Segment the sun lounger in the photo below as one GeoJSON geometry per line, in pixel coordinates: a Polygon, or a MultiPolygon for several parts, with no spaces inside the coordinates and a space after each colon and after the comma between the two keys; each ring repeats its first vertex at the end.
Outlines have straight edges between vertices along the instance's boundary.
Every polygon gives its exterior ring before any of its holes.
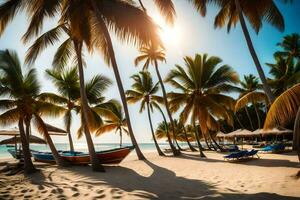
{"type": "Polygon", "coordinates": [[[281,143],[277,144],[275,144],[267,146],[261,149],[262,152],[271,152],[276,153],[281,152],[285,150],[285,145],[281,143]]]}
{"type": "Polygon", "coordinates": [[[242,151],[241,151],[229,154],[229,155],[224,156],[224,159],[227,160],[238,160],[252,158],[256,155],[259,159],[259,156],[257,155],[258,151],[258,150],[251,149],[253,150],[249,151],[246,151],[248,150],[242,151]]]}

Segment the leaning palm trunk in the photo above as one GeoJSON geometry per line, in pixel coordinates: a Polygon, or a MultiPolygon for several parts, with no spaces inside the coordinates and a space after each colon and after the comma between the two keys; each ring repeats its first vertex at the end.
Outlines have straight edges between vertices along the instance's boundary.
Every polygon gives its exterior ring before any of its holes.
{"type": "Polygon", "coordinates": [[[30,174],[35,172],[36,170],[33,164],[31,159],[31,155],[29,147],[29,143],[27,139],[26,140],[26,135],[24,130],[23,119],[24,118],[20,117],[18,125],[19,127],[21,141],[23,154],[24,158],[24,171],[26,174],[30,174]]]}
{"type": "Polygon", "coordinates": [[[169,129],[166,118],[161,108],[159,106],[156,108],[158,108],[163,118],[164,122],[166,126],[166,133],[168,142],[172,151],[174,156],[176,156],[176,153],[177,151],[175,147],[172,142],[171,135],[170,137],[169,129]]]}
{"type": "Polygon", "coordinates": [[[119,129],[120,137],[120,147],[122,147],[122,128],[119,129]]]}
{"type": "Polygon", "coordinates": [[[249,120],[252,131],[254,130],[253,124],[248,110],[246,105],[245,110],[245,111],[249,120]]]}
{"type": "Polygon", "coordinates": [[[209,135],[210,138],[218,149],[221,151],[223,151],[223,149],[215,140],[212,136],[210,132],[209,135]]]}
{"type": "MultiPolygon", "coordinates": [[[[70,127],[71,125],[71,121],[69,117],[71,116],[69,114],[68,116],[68,120],[66,130],[67,128],[66,132],[67,131],[70,148],[70,151],[74,151],[74,147],[72,138],[71,133],[70,127]]],[[[68,112],[71,112],[71,110],[68,110],[68,112]]]]}
{"type": "Polygon", "coordinates": [[[43,121],[39,115],[35,114],[35,119],[37,120],[38,124],[42,125],[43,129],[42,131],[47,143],[48,144],[54,159],[57,165],[62,166],[68,166],[68,163],[64,160],[63,159],[59,154],[51,138],[45,125],[43,121]]]}
{"type": "Polygon", "coordinates": [[[69,127],[67,130],[67,131],[69,142],[70,147],[70,151],[74,151],[74,147],[71,134],[70,129],[69,127]]]}
{"type": "Polygon", "coordinates": [[[256,105],[253,101],[253,104],[257,118],[258,122],[258,127],[260,130],[261,126],[261,120],[260,119],[258,110],[256,105]]]}
{"type": "Polygon", "coordinates": [[[92,0],[91,3],[101,29],[102,30],[107,44],[108,50],[109,53],[112,66],[116,80],[120,95],[125,115],[127,121],[127,125],[129,133],[132,143],[135,148],[137,155],[140,160],[144,160],[146,159],[140,149],[134,135],[131,123],[130,117],[126,100],[126,98],[123,86],[119,72],[112,43],[111,38],[102,17],[101,16],[98,8],[94,0],[92,0]]]}
{"type": "Polygon", "coordinates": [[[200,141],[198,130],[196,125],[195,124],[194,122],[194,126],[196,139],[198,146],[200,154],[200,157],[206,157],[204,153],[203,152],[203,148],[200,141]]]}
{"type": "MultiPolygon", "coordinates": [[[[294,126],[293,145],[297,151],[298,155],[299,162],[300,160],[300,108],[298,108],[298,110],[295,120],[294,126]]],[[[300,170],[299,172],[299,177],[300,175],[300,170]]]]}
{"type": "Polygon", "coordinates": [[[202,134],[205,142],[207,146],[208,149],[211,150],[212,150],[208,142],[207,138],[205,134],[202,134]]]}
{"type": "Polygon", "coordinates": [[[189,141],[185,127],[183,125],[183,130],[185,139],[191,151],[197,151],[191,144],[189,141]]]}
{"type": "Polygon", "coordinates": [[[74,44],[78,62],[78,67],[80,86],[80,93],[82,108],[82,114],[83,112],[82,120],[82,124],[84,131],[87,143],[89,153],[92,167],[93,171],[99,171],[103,172],[105,171],[98,158],[96,154],[94,146],[89,129],[87,124],[88,122],[88,105],[86,93],[84,83],[84,78],[83,67],[81,51],[82,51],[82,43],[74,41],[74,44]]]}
{"type": "Polygon", "coordinates": [[[245,128],[241,122],[240,121],[237,115],[235,113],[234,115],[236,118],[239,124],[242,129],[246,129],[245,128]]]}
{"type": "Polygon", "coordinates": [[[252,42],[247,26],[245,22],[245,21],[239,1],[241,0],[235,0],[236,7],[238,12],[239,12],[239,20],[245,37],[249,50],[254,62],[259,75],[263,85],[263,88],[265,92],[268,97],[270,103],[273,103],[275,99],[275,98],[268,84],[264,73],[261,65],[258,58],[252,42]]]}
{"type": "Polygon", "coordinates": [[[149,104],[149,102],[147,102],[147,110],[149,122],[151,130],[152,135],[155,145],[156,148],[159,155],[161,156],[165,156],[163,152],[161,150],[159,146],[155,137],[155,136],[152,123],[150,111],[149,104]]]}
{"type": "MultiPolygon", "coordinates": [[[[156,60],[155,63],[155,68],[159,81],[160,85],[162,89],[164,102],[167,112],[171,125],[171,127],[173,131],[173,137],[177,146],[179,150],[182,150],[178,143],[177,144],[176,136],[176,132],[177,130],[175,128],[174,121],[171,114],[169,107],[169,103],[168,103],[166,91],[164,86],[163,81],[161,77],[160,73],[158,69],[158,65],[156,60]]],[[[177,151],[174,152],[173,150],[173,155],[175,156],[180,154],[180,151],[175,150],[177,151]]]]}

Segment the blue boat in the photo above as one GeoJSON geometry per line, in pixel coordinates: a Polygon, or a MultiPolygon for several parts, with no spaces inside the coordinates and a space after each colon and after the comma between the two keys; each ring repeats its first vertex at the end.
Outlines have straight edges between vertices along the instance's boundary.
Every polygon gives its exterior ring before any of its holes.
{"type": "MultiPolygon", "coordinates": [[[[35,161],[42,162],[50,163],[54,163],[55,161],[55,160],[51,152],[41,152],[35,151],[31,153],[33,154],[32,155],[35,161]]],[[[83,154],[82,152],[70,151],[58,151],[59,154],[65,156],[74,156],[78,155],[83,154]]]]}

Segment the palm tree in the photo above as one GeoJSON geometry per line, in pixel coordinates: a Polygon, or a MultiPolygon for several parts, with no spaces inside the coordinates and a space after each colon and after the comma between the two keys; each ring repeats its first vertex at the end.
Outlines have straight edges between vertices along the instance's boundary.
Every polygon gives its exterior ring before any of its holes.
{"type": "Polygon", "coordinates": [[[46,70],[46,74],[49,79],[53,82],[57,89],[59,93],[59,95],[58,95],[51,93],[42,93],[39,98],[42,100],[51,102],[56,103],[65,107],[66,111],[63,118],[65,124],[65,128],[68,134],[69,143],[70,147],[70,151],[74,151],[74,147],[70,128],[71,128],[72,120],[72,113],[76,108],[76,104],[80,96],[79,88],[79,84],[78,71],[76,67],[72,67],[74,68],[64,69],[64,71],[52,70],[46,70]]]}
{"type": "Polygon", "coordinates": [[[127,99],[128,103],[136,103],[140,101],[141,103],[140,109],[139,111],[140,113],[144,111],[146,106],[147,108],[148,118],[151,130],[152,135],[157,151],[160,156],[164,156],[164,154],[161,150],[159,146],[155,137],[152,121],[151,116],[151,112],[153,112],[153,109],[159,107],[158,102],[162,102],[163,101],[162,97],[155,95],[158,91],[159,89],[158,84],[160,83],[154,84],[151,75],[148,71],[142,71],[138,73],[140,74],[136,74],[130,77],[135,81],[132,85],[132,90],[128,90],[126,91],[127,99]]]}
{"type": "Polygon", "coordinates": [[[268,80],[269,83],[272,87],[276,96],[278,96],[289,88],[296,84],[296,83],[300,82],[300,59],[293,59],[292,55],[288,55],[288,57],[284,56],[283,52],[275,52],[274,57],[275,63],[266,63],[266,65],[270,67],[270,72],[269,72],[273,77],[273,79],[268,80]]]}
{"type": "MultiPolygon", "coordinates": [[[[139,148],[135,139],[131,125],[123,87],[119,72],[111,39],[109,29],[113,31],[120,40],[135,44],[137,46],[150,43],[159,44],[160,42],[157,32],[157,27],[148,16],[130,1],[110,0],[112,1],[97,1],[93,0],[85,1],[38,1],[29,3],[25,0],[15,1],[8,0],[0,5],[0,35],[3,33],[7,25],[16,15],[19,11],[25,11],[30,17],[30,23],[28,28],[23,37],[23,41],[27,42],[33,37],[39,34],[42,29],[43,22],[46,16],[54,17],[57,13],[61,15],[59,22],[68,24],[69,28],[67,31],[70,37],[63,44],[60,49],[63,54],[65,59],[69,58],[74,52],[77,57],[80,77],[80,85],[85,117],[87,116],[87,101],[84,93],[83,66],[81,52],[84,43],[90,51],[94,48],[98,49],[103,56],[105,61],[112,66],[116,79],[120,94],[126,117],[128,121],[128,126],[130,137],[138,155],[139,159],[145,159],[139,148]],[[74,51],[69,51],[71,47],[74,51]]],[[[90,137],[86,136],[90,153],[92,158],[92,163],[94,170],[98,163],[93,150],[92,141],[90,137]]],[[[47,38],[47,42],[42,45],[39,51],[51,44],[61,37],[59,35],[62,31],[56,33],[51,37],[47,38]]],[[[88,135],[89,130],[86,131],[88,135]]]]}
{"type": "MultiPolygon", "coordinates": [[[[147,70],[148,69],[150,64],[154,65],[159,82],[162,90],[164,101],[165,106],[167,111],[168,117],[171,124],[172,130],[176,130],[175,128],[174,122],[170,111],[169,104],[167,97],[167,95],[162,78],[159,71],[158,66],[158,61],[164,62],[166,61],[165,56],[163,49],[158,46],[154,45],[149,45],[151,46],[145,46],[140,49],[141,55],[138,56],[135,60],[135,65],[138,66],[142,61],[146,61],[145,62],[143,66],[143,70],[147,70]]],[[[169,141],[174,156],[179,155],[180,152],[176,150],[176,149],[169,141]]],[[[175,136],[175,141],[178,148],[180,149],[180,147],[177,142],[175,136]]],[[[176,131],[174,132],[176,136],[176,131]]]]}
{"type": "Polygon", "coordinates": [[[0,116],[0,123],[3,125],[9,125],[18,122],[24,158],[24,167],[25,173],[31,173],[35,171],[34,167],[31,160],[31,156],[29,148],[29,138],[25,137],[30,133],[25,133],[24,126],[25,119],[30,119],[29,126],[32,121],[39,131],[45,137],[47,142],[58,165],[66,166],[66,164],[59,155],[55,147],[44,123],[41,117],[43,115],[52,116],[56,116],[60,114],[65,110],[50,103],[49,103],[38,100],[40,90],[40,86],[37,77],[36,70],[32,68],[28,67],[28,70],[25,74],[22,70],[20,62],[16,52],[7,50],[3,51],[0,51],[0,62],[1,78],[0,76],[1,94],[5,97],[9,96],[9,99],[2,99],[0,102],[1,108],[6,110],[0,116]]]}
{"type": "Polygon", "coordinates": [[[297,84],[286,91],[279,96],[274,102],[271,106],[267,115],[266,120],[264,125],[264,129],[270,129],[279,126],[283,127],[289,123],[290,122],[294,121],[294,126],[293,145],[293,149],[297,150],[298,152],[298,157],[300,162],[300,98],[299,100],[300,92],[300,84],[297,84]]]}
{"type": "Polygon", "coordinates": [[[118,132],[119,130],[120,138],[120,148],[122,145],[122,136],[124,131],[128,136],[129,133],[127,127],[127,121],[124,115],[124,113],[122,109],[122,107],[119,102],[115,101],[113,101],[112,104],[108,105],[107,107],[112,113],[111,115],[106,118],[108,119],[104,121],[106,122],[96,130],[96,136],[99,136],[107,132],[113,131],[118,132]]]}
{"type": "Polygon", "coordinates": [[[288,63],[294,61],[295,59],[298,60],[300,59],[300,35],[296,33],[293,34],[285,36],[281,42],[277,44],[284,50],[276,52],[275,55],[278,55],[283,57],[287,59],[288,63]]]}
{"type": "MultiPolygon", "coordinates": [[[[156,6],[159,10],[161,15],[164,16],[165,20],[169,23],[173,24],[175,20],[176,14],[174,5],[172,0],[154,0],[154,2],[156,6]]],[[[143,0],[139,0],[139,3],[145,13],[147,11],[142,1],[143,0]]]]}
{"type": "MultiPolygon", "coordinates": [[[[172,92],[168,94],[170,101],[170,108],[171,112],[177,112],[183,105],[183,109],[180,113],[180,120],[183,124],[189,119],[191,119],[191,123],[196,127],[197,120],[201,128],[196,129],[196,135],[198,138],[198,130],[203,134],[209,134],[209,130],[218,130],[219,126],[216,119],[223,119],[232,124],[232,119],[227,110],[233,109],[234,99],[221,93],[235,90],[235,87],[231,85],[239,82],[239,78],[236,72],[230,67],[226,65],[218,66],[222,61],[219,57],[210,57],[206,54],[202,55],[196,53],[195,58],[187,57],[184,58],[186,70],[182,67],[176,64],[176,69],[171,70],[167,76],[166,81],[167,82],[180,91],[181,92],[172,92]]],[[[198,142],[201,156],[203,156],[201,144],[198,142]]]]}
{"type": "Polygon", "coordinates": [[[245,21],[245,17],[247,18],[250,24],[254,29],[257,34],[262,27],[263,22],[267,22],[281,31],[285,30],[284,29],[284,21],[283,17],[280,12],[273,0],[265,1],[239,0],[216,0],[202,1],[194,0],[192,1],[196,8],[202,16],[206,16],[206,8],[207,4],[215,5],[221,8],[215,18],[214,24],[215,28],[225,26],[227,23],[227,31],[230,32],[232,26],[235,27],[239,20],[247,43],[247,45],[263,85],[263,88],[270,102],[273,102],[275,98],[268,84],[263,70],[253,45],[247,26],[245,21]]]}
{"type": "Polygon", "coordinates": [[[261,128],[261,120],[259,115],[259,111],[257,107],[257,104],[261,102],[266,103],[264,104],[268,105],[268,99],[265,93],[258,91],[261,87],[259,83],[259,79],[253,75],[251,74],[249,75],[244,75],[244,80],[240,82],[242,88],[240,88],[240,94],[238,99],[235,105],[235,112],[236,112],[242,108],[244,108],[249,120],[250,124],[252,130],[254,130],[254,126],[248,110],[248,103],[252,103],[253,106],[256,114],[258,124],[258,128],[261,128]]]}

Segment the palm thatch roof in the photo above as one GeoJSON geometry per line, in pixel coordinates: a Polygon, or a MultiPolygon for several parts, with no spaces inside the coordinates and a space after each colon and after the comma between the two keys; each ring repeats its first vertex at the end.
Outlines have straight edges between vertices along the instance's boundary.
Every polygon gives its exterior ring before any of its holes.
{"type": "Polygon", "coordinates": [[[10,129],[4,129],[0,130],[0,135],[7,136],[14,136],[19,135],[19,130],[16,128],[12,128],[10,129]]]}
{"type": "MultiPolygon", "coordinates": [[[[0,140],[0,145],[11,144],[21,143],[21,139],[19,135],[17,136],[15,136],[11,138],[2,140],[1,142],[0,140]]],[[[29,139],[29,143],[44,144],[46,144],[46,141],[36,136],[30,135],[29,139]]]]}
{"type": "Polygon", "coordinates": [[[54,135],[63,136],[67,135],[67,132],[64,130],[59,128],[46,123],[45,124],[49,133],[49,135],[54,135]]]}
{"type": "Polygon", "coordinates": [[[265,135],[282,135],[293,134],[293,130],[286,129],[282,128],[274,128],[272,129],[263,130],[263,129],[256,130],[260,132],[260,134],[265,135]]]}
{"type": "Polygon", "coordinates": [[[240,129],[236,130],[230,133],[226,134],[225,134],[221,132],[217,133],[217,136],[215,137],[233,138],[236,137],[252,137],[253,135],[254,134],[250,131],[246,129],[240,129]]]}

